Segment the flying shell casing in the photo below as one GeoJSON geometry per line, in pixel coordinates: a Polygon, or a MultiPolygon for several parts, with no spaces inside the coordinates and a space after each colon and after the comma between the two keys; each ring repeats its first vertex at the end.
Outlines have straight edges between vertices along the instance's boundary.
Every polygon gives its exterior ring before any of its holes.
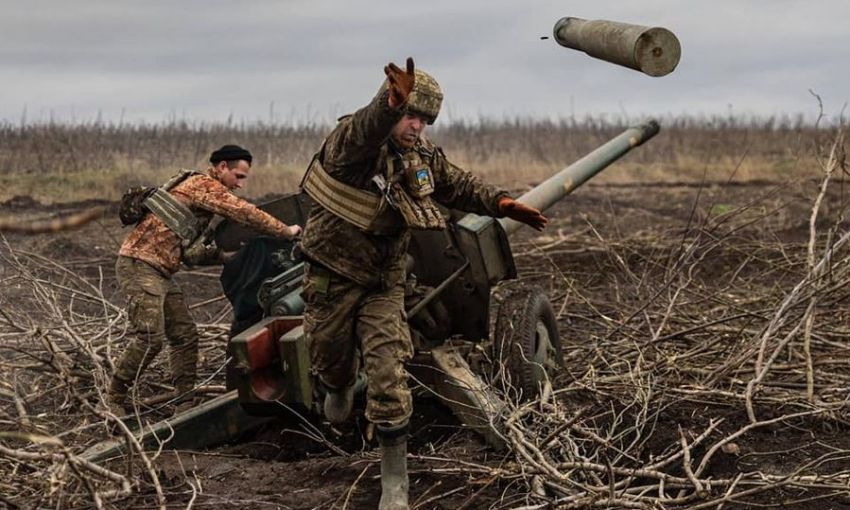
{"type": "Polygon", "coordinates": [[[553,30],[555,41],[562,46],[582,51],[593,57],[640,71],[647,75],[656,77],[668,74],[676,68],[681,56],[681,46],[679,40],[670,30],[660,27],[649,27],[605,20],[589,20],[573,17],[564,17],[557,21],[553,30]]]}

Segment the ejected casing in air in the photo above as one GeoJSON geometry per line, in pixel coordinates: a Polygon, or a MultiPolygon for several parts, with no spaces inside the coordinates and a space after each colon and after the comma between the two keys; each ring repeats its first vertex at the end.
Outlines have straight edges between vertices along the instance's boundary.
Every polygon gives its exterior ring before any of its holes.
{"type": "Polygon", "coordinates": [[[590,56],[640,71],[651,76],[663,76],[673,71],[680,60],[681,46],[675,35],[670,31],[661,27],[648,27],[604,20],[588,20],[572,17],[563,17],[555,24],[553,32],[555,40],[562,46],[583,51],[590,56]]]}

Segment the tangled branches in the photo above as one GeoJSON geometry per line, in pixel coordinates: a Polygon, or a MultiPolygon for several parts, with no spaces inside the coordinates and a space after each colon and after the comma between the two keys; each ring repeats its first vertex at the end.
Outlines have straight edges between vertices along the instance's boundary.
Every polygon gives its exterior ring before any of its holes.
{"type": "MultiPolygon", "coordinates": [[[[107,508],[136,493],[153,493],[155,506],[164,508],[166,499],[158,477],[155,461],[160,452],[146,453],[131,431],[161,417],[163,399],[138,396],[135,423],[124,423],[106,410],[103,399],[113,370],[112,360],[126,333],[125,311],[108,299],[100,269],[86,277],[40,255],[12,250],[7,244],[0,257],[4,269],[2,286],[5,290],[0,307],[0,388],[0,486],[1,502],[12,508],[36,506],[66,507],[83,506],[107,508]],[[88,446],[109,436],[111,430],[125,438],[133,454],[128,464],[122,468],[97,466],[80,455],[88,446]]],[[[227,329],[223,326],[208,325],[202,328],[203,351],[220,366],[223,362],[223,350],[214,345],[227,329]]],[[[159,391],[172,389],[158,384],[159,391]]]]}
{"type": "MultiPolygon", "coordinates": [[[[691,209],[679,210],[682,199],[660,189],[635,188],[635,197],[620,189],[616,196],[576,195],[588,204],[608,203],[606,207],[558,232],[558,219],[552,227],[554,234],[513,245],[523,280],[548,288],[562,334],[565,368],[535,401],[509,400],[501,417],[507,456],[482,460],[438,447],[410,458],[431,475],[464,476],[465,486],[413,493],[414,507],[426,508],[441,497],[462,494],[458,508],[481,508],[486,490],[499,494],[488,503],[490,508],[725,508],[753,504],[777,506],[847,494],[850,486],[848,424],[850,355],[847,299],[850,280],[845,197],[841,185],[843,139],[840,135],[825,153],[821,183],[784,183],[757,195],[766,185],[694,188],[691,209]]],[[[146,452],[133,443],[129,428],[118,431],[131,443],[132,458],[124,465],[91,466],[79,454],[105,435],[115,419],[102,410],[103,393],[125,333],[124,313],[99,270],[88,268],[83,276],[40,256],[7,248],[2,252],[3,286],[0,325],[0,505],[126,507],[130,501],[158,508],[171,501],[175,490],[160,479],[160,451],[146,452]]],[[[201,328],[204,378],[218,384],[215,373],[224,363],[222,312],[201,328]]],[[[155,365],[139,396],[135,429],[156,413],[170,387],[155,382],[163,367],[155,365]]],[[[355,485],[371,483],[359,466],[353,486],[339,498],[341,506],[353,507],[355,485]]],[[[198,481],[186,478],[180,496],[191,503],[198,481]]]]}
{"type": "Polygon", "coordinates": [[[568,236],[526,244],[526,270],[542,259],[561,269],[552,287],[561,290],[560,320],[568,322],[565,346],[568,375],[553,385],[559,389],[529,403],[515,403],[506,420],[506,431],[516,463],[504,476],[524,480],[527,508],[718,508],[750,500],[780,487],[802,501],[846,494],[850,483],[850,444],[834,431],[847,429],[850,412],[846,300],[850,276],[843,194],[829,191],[830,180],[840,167],[844,135],[839,132],[822,164],[824,178],[809,205],[808,229],[787,230],[790,210],[802,210],[802,203],[775,202],[777,188],[736,208],[699,205],[704,190],[698,191],[687,225],[656,235],[646,230],[608,240],[592,222],[586,225],[594,240],[579,243],[568,236]],[[564,269],[562,253],[591,254],[595,267],[576,265],[571,272],[564,269]],[[769,438],[781,432],[787,439],[771,451],[769,438]],[[829,222],[819,215],[827,202],[832,210],[829,222]]]}

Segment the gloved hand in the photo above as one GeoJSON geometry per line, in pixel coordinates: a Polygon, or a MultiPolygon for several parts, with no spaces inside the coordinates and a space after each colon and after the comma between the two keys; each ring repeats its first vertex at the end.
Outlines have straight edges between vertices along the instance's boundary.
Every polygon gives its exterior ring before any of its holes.
{"type": "Polygon", "coordinates": [[[387,77],[388,83],[389,96],[388,103],[391,108],[397,108],[404,104],[413,88],[415,81],[414,62],[412,58],[408,57],[406,61],[406,72],[391,62],[383,68],[387,77]]]}
{"type": "Polygon", "coordinates": [[[539,231],[540,231],[548,224],[548,219],[542,215],[540,211],[532,207],[527,206],[509,197],[502,197],[498,202],[498,209],[500,213],[507,217],[525,224],[539,231]]]}
{"type": "Polygon", "coordinates": [[[189,267],[220,264],[220,257],[221,251],[214,242],[208,243],[203,239],[198,239],[182,250],[181,261],[189,267]]]}

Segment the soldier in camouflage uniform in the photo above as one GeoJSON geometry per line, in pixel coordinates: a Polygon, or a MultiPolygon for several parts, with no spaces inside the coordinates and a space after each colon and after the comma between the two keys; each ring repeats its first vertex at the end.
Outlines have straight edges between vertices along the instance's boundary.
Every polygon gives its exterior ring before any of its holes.
{"type": "Polygon", "coordinates": [[[307,262],[303,293],[306,302],[305,325],[313,369],[328,392],[323,406],[326,417],[333,423],[344,421],[351,414],[353,386],[361,359],[368,379],[366,417],[375,424],[382,449],[382,485],[381,510],[408,509],[408,482],[406,466],[406,433],[412,405],[404,364],[414,354],[403,305],[404,263],[411,229],[445,229],[445,221],[434,202],[456,209],[497,217],[507,216],[542,230],[547,221],[538,211],[512,200],[506,191],[486,184],[448,161],[442,150],[422,135],[426,125],[434,123],[443,98],[438,84],[430,75],[415,69],[411,58],[405,71],[392,64],[384,68],[387,79],[374,99],[352,115],[342,118],[312,162],[303,182],[303,188],[318,204],[310,211],[301,246],[307,262]]]}
{"type": "MultiPolygon", "coordinates": [[[[176,393],[191,405],[190,394],[195,384],[198,355],[198,332],[187,307],[182,290],[172,278],[187,254],[184,241],[155,214],[148,212],[129,234],[121,246],[116,266],[116,274],[119,286],[128,299],[127,311],[130,324],[130,340],[116,366],[108,393],[108,403],[111,411],[118,416],[123,416],[129,387],[139,377],[161,349],[167,339],[170,349],[170,364],[176,393]]],[[[300,234],[300,226],[288,226],[232,193],[234,189],[240,188],[249,175],[252,158],[249,152],[235,145],[228,145],[212,153],[207,174],[193,173],[167,191],[188,209],[200,223],[206,225],[217,214],[242,223],[260,232],[289,239],[300,234]]]]}

